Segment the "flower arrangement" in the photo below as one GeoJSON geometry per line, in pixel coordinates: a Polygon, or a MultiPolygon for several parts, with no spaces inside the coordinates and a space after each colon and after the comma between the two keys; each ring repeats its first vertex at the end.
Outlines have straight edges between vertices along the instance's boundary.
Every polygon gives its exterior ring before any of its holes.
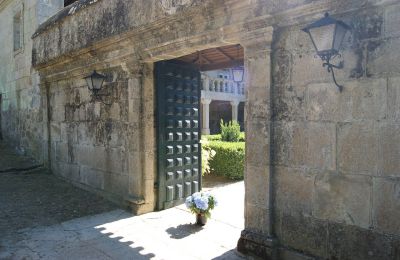
{"type": "Polygon", "coordinates": [[[187,208],[194,214],[202,216],[202,215],[206,217],[208,219],[211,215],[210,211],[216,206],[217,206],[217,201],[215,197],[209,193],[203,192],[196,192],[191,196],[187,197],[185,203],[187,208]]]}

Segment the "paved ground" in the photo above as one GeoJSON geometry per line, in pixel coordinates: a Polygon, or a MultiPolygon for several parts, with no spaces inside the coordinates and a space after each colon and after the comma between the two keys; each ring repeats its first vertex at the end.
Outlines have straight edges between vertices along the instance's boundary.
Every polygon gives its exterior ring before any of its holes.
{"type": "MultiPolygon", "coordinates": [[[[76,188],[48,174],[43,169],[24,171],[0,172],[0,259],[189,259],[243,259],[234,249],[243,227],[243,201],[244,191],[243,182],[226,183],[218,179],[212,179],[204,182],[207,190],[214,186],[211,191],[219,198],[219,206],[212,212],[212,217],[204,228],[193,225],[195,217],[182,206],[164,211],[135,216],[94,195],[76,188]]],[[[5,148],[0,147],[0,156],[5,148]]]]}

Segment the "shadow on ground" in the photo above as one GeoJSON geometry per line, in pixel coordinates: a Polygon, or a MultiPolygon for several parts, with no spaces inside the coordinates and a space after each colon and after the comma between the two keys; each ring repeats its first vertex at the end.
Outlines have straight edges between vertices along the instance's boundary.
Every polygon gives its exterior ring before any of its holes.
{"type": "Polygon", "coordinates": [[[202,227],[197,225],[191,224],[182,224],[175,227],[171,227],[166,230],[166,231],[170,236],[170,238],[177,239],[181,239],[187,237],[196,233],[202,230],[204,228],[202,227]]]}

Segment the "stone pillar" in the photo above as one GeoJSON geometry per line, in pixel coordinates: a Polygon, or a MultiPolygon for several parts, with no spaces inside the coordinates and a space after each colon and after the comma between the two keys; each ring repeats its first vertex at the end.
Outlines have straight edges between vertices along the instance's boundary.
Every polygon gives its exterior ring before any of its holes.
{"type": "Polygon", "coordinates": [[[202,107],[202,134],[206,135],[210,134],[209,121],[209,106],[211,102],[211,100],[207,99],[201,99],[202,107]]]}
{"type": "Polygon", "coordinates": [[[154,194],[154,179],[156,175],[155,169],[155,155],[156,139],[154,119],[154,89],[153,68],[152,64],[143,63],[133,60],[124,66],[129,75],[128,86],[128,126],[130,130],[126,141],[127,145],[126,149],[128,153],[128,171],[129,177],[128,179],[129,195],[126,199],[134,214],[140,215],[154,210],[155,197],[154,194]]]}
{"type": "Polygon", "coordinates": [[[238,113],[239,105],[239,101],[232,101],[230,102],[232,109],[232,121],[237,121],[238,123],[238,113]]]}
{"type": "Polygon", "coordinates": [[[247,98],[246,111],[246,149],[245,172],[245,227],[238,242],[238,251],[245,253],[256,253],[264,259],[275,259],[277,253],[274,233],[272,197],[272,186],[270,160],[271,144],[271,104],[270,99],[271,77],[271,56],[270,58],[272,35],[273,30],[271,26],[249,32],[245,34],[241,43],[244,48],[244,58],[247,98]]]}

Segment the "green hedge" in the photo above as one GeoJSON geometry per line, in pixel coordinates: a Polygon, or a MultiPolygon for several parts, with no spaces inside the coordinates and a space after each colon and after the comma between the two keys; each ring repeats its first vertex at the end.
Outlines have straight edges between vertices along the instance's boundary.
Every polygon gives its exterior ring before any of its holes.
{"type": "MultiPolygon", "coordinates": [[[[213,135],[202,135],[202,140],[211,141],[220,141],[222,140],[221,135],[222,134],[217,134],[213,135]]],[[[245,133],[243,132],[241,132],[239,138],[239,142],[245,142],[245,133]]]]}
{"type": "Polygon", "coordinates": [[[231,179],[238,180],[243,179],[244,175],[245,146],[245,142],[233,142],[211,141],[207,141],[203,143],[203,149],[209,153],[210,151],[214,151],[212,156],[208,159],[208,173],[221,176],[225,176],[231,179]]]}

